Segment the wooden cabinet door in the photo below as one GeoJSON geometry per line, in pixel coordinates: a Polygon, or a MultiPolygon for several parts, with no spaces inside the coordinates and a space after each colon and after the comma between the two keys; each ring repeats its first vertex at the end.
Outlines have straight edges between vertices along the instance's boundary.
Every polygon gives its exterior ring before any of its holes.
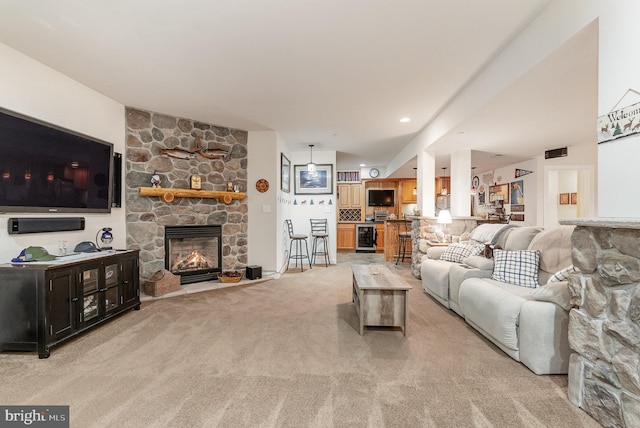
{"type": "Polygon", "coordinates": [[[78,294],[76,289],[75,272],[74,268],[65,270],[52,272],[48,277],[49,299],[49,304],[48,309],[50,342],[59,340],[72,334],[76,329],[78,309],[78,294]]]}
{"type": "Polygon", "coordinates": [[[361,189],[362,189],[361,185],[357,184],[353,184],[350,188],[350,202],[351,208],[361,208],[361,189]]]}
{"type": "Polygon", "coordinates": [[[355,250],[356,244],[355,228],[355,224],[337,224],[337,237],[336,241],[338,250],[355,250]]]}
{"type": "Polygon", "coordinates": [[[138,303],[139,293],[138,279],[139,272],[138,257],[137,256],[125,257],[121,260],[122,274],[122,304],[126,306],[138,303]]]}
{"type": "Polygon", "coordinates": [[[401,199],[402,203],[413,203],[417,202],[417,195],[413,193],[417,184],[417,180],[408,179],[402,181],[402,188],[401,199]]]}
{"type": "Polygon", "coordinates": [[[384,252],[385,246],[385,225],[383,224],[376,224],[377,241],[376,242],[376,252],[384,252]]]}
{"type": "Polygon", "coordinates": [[[337,186],[338,190],[338,208],[350,208],[350,202],[351,198],[350,191],[350,184],[340,184],[337,186]]]}

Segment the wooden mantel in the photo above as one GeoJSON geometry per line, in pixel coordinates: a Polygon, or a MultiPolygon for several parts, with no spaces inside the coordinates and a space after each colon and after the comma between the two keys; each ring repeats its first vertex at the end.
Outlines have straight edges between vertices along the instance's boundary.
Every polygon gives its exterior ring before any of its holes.
{"type": "Polygon", "coordinates": [[[139,194],[142,196],[159,196],[163,201],[168,203],[173,201],[175,197],[184,198],[214,198],[221,199],[225,204],[229,204],[234,199],[241,200],[246,197],[246,193],[242,192],[210,191],[202,190],[182,189],[139,187],[139,194]]]}

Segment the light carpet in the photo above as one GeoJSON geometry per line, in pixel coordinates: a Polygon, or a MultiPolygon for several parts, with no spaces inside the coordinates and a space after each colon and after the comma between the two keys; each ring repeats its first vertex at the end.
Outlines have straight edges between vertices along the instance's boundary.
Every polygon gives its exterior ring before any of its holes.
{"type": "Polygon", "coordinates": [[[276,280],[144,302],[140,311],[132,311],[53,350],[49,359],[39,360],[35,353],[0,353],[0,403],[7,405],[70,405],[71,427],[560,427],[596,427],[600,425],[567,400],[567,376],[537,376],[505,354],[469,327],[463,320],[425,295],[419,281],[410,276],[408,264],[388,265],[411,284],[408,338],[395,328],[366,328],[363,336],[359,336],[358,319],[351,298],[351,263],[382,262],[381,255],[339,254],[339,264],[300,272],[293,269],[276,280]]]}

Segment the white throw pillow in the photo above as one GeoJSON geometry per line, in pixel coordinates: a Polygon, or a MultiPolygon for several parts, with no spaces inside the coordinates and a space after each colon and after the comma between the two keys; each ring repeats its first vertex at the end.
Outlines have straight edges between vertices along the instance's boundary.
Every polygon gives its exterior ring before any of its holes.
{"type": "Polygon", "coordinates": [[[576,271],[573,265],[571,265],[557,272],[552,276],[551,276],[547,282],[547,284],[554,283],[552,282],[568,281],[570,274],[574,273],[576,271]]]}
{"type": "Polygon", "coordinates": [[[493,253],[494,259],[494,267],[492,279],[520,286],[535,288],[538,286],[538,272],[540,256],[540,252],[528,250],[510,251],[495,249],[493,253]]]}
{"type": "Polygon", "coordinates": [[[462,261],[468,257],[478,255],[483,250],[483,246],[477,246],[457,243],[453,243],[446,248],[445,252],[441,255],[440,259],[443,260],[453,262],[462,263],[462,261]]]}
{"type": "Polygon", "coordinates": [[[563,308],[563,309],[568,311],[571,307],[570,300],[571,296],[567,281],[558,281],[538,288],[530,292],[530,294],[535,300],[540,301],[552,302],[563,308]]]}

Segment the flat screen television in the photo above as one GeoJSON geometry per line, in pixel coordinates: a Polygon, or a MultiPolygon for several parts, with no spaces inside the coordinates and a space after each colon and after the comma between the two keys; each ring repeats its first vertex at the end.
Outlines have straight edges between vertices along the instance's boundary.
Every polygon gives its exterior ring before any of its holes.
{"type": "Polygon", "coordinates": [[[66,212],[105,213],[111,211],[113,167],[113,145],[109,143],[4,110],[0,110],[0,212],[66,212]]]}
{"type": "Polygon", "coordinates": [[[394,206],[394,190],[390,189],[388,190],[372,189],[368,189],[368,206],[394,206]]]}

